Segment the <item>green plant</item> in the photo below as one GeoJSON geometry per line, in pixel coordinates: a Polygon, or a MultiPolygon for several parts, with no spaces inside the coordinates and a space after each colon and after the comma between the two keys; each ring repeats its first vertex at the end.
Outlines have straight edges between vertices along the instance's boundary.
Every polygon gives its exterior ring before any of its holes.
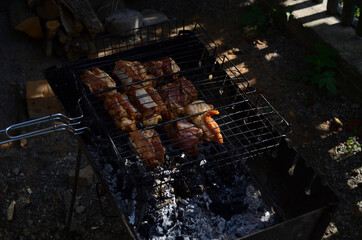
{"type": "Polygon", "coordinates": [[[246,27],[244,28],[247,34],[251,34],[259,36],[260,35],[270,35],[279,32],[284,26],[285,21],[289,21],[291,13],[289,9],[278,6],[273,7],[270,12],[265,12],[263,8],[257,4],[251,4],[251,10],[243,14],[240,18],[240,23],[246,27]]]}
{"type": "Polygon", "coordinates": [[[356,140],[355,138],[351,137],[349,137],[346,142],[348,152],[352,152],[352,151],[357,149],[358,148],[362,147],[362,144],[359,144],[356,140]]]}
{"type": "Polygon", "coordinates": [[[337,64],[334,58],[338,53],[338,51],[334,49],[331,49],[326,46],[322,44],[314,44],[318,54],[314,54],[308,55],[304,60],[312,64],[313,64],[313,68],[308,70],[302,75],[302,79],[306,81],[310,80],[314,84],[318,84],[319,88],[326,87],[328,91],[334,94],[337,92],[337,83],[335,79],[335,68],[337,68],[337,64]]]}

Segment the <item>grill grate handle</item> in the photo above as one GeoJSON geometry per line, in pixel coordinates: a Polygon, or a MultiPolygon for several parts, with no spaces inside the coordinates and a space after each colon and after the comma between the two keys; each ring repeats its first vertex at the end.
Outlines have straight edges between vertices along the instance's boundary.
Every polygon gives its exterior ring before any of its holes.
{"type": "Polygon", "coordinates": [[[4,129],[0,130],[0,134],[4,134],[6,139],[4,140],[0,140],[0,145],[3,144],[27,138],[46,134],[61,131],[69,131],[75,135],[82,134],[88,127],[81,127],[81,122],[83,115],[77,117],[71,118],[59,113],[47,116],[27,121],[20,123],[14,124],[4,129]],[[27,127],[34,126],[43,123],[50,123],[50,126],[39,129],[34,130],[29,132],[24,129],[27,127]],[[17,134],[13,134],[11,133],[17,130],[23,133],[17,134]]]}

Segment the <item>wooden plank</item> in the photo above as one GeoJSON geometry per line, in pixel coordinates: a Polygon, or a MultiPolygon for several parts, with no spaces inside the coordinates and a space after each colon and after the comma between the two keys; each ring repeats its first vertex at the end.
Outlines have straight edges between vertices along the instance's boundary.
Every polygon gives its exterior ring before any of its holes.
{"type": "Polygon", "coordinates": [[[40,80],[36,81],[32,81],[26,82],[26,97],[28,112],[30,118],[36,118],[56,113],[63,112],[62,108],[49,85],[46,80],[40,80]]]}

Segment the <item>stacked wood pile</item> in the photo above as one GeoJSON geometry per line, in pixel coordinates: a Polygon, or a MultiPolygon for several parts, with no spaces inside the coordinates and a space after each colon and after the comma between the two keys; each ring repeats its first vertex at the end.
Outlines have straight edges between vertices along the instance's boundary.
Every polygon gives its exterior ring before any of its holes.
{"type": "Polygon", "coordinates": [[[52,55],[54,50],[56,49],[55,45],[61,46],[65,52],[69,53],[69,49],[70,43],[89,39],[105,30],[102,23],[99,19],[90,1],[94,2],[94,0],[13,0],[9,8],[9,14],[12,26],[14,28],[25,33],[29,36],[36,39],[43,39],[45,42],[45,54],[48,56],[52,55]]]}

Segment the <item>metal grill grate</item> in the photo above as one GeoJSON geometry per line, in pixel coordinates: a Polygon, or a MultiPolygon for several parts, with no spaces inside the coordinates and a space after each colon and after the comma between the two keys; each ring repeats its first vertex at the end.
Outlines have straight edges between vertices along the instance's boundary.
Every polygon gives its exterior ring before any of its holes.
{"type": "MultiPolygon", "coordinates": [[[[210,38],[200,25],[196,24],[192,30],[186,30],[184,25],[174,21],[142,29],[129,31],[133,34],[116,42],[115,36],[109,36],[94,40],[95,45],[90,49],[89,54],[100,58],[82,61],[60,69],[52,69],[46,72],[47,78],[66,110],[74,111],[74,107],[65,100],[68,94],[58,85],[61,80],[65,84],[75,86],[77,93],[83,100],[82,109],[85,113],[85,121],[89,123],[92,134],[107,140],[118,158],[128,170],[142,172],[141,178],[136,181],[140,183],[145,179],[150,180],[149,176],[158,177],[171,172],[187,171],[196,167],[209,168],[219,167],[228,164],[235,163],[260,154],[273,151],[280,141],[290,130],[289,125],[275,110],[263,96],[254,93],[249,86],[247,79],[241,74],[228,58],[219,59],[215,54],[216,44],[212,42],[210,38]],[[213,117],[219,126],[224,140],[223,144],[204,141],[200,144],[198,156],[188,156],[168,138],[164,128],[166,124],[185,119],[189,121],[192,116],[183,116],[167,121],[163,121],[153,126],[145,127],[138,125],[140,130],[155,129],[159,134],[165,151],[166,159],[162,166],[150,169],[139,163],[148,159],[141,160],[130,146],[127,133],[117,129],[104,107],[103,100],[96,97],[100,94],[115,90],[122,92],[125,86],[136,86],[140,83],[146,83],[149,79],[140,82],[124,85],[112,74],[116,60],[121,60],[146,62],[160,59],[164,57],[171,57],[181,69],[177,74],[191,81],[197,90],[199,99],[213,105],[220,114],[213,117]],[[101,69],[108,73],[116,81],[116,87],[96,92],[90,93],[88,88],[81,82],[81,76],[85,70],[90,70],[95,67],[101,69]]],[[[171,82],[168,75],[151,79],[167,78],[157,83],[156,87],[171,82]]]]}

